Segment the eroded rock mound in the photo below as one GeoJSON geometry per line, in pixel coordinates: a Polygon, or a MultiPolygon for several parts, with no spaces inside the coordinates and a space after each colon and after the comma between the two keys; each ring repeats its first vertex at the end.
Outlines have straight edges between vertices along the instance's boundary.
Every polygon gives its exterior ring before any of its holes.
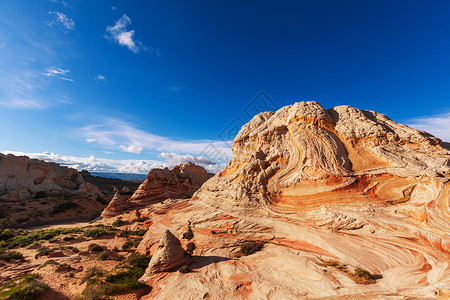
{"type": "Polygon", "coordinates": [[[364,111],[348,106],[339,106],[326,110],[315,101],[297,103],[282,108],[276,112],[266,112],[258,114],[240,130],[233,143],[233,157],[224,170],[205,184],[195,197],[214,202],[216,198],[226,199],[225,205],[255,206],[278,210],[291,210],[311,204],[320,203],[332,193],[339,202],[337,195],[350,193],[363,196],[368,194],[379,200],[402,201],[406,194],[415,199],[418,181],[423,182],[421,178],[425,177],[434,182],[436,178],[449,174],[449,151],[442,147],[442,142],[429,134],[392,121],[384,115],[371,111],[364,111]],[[405,179],[392,181],[392,179],[400,177],[405,179]]]}
{"type": "Polygon", "coordinates": [[[206,181],[214,175],[207,172],[204,168],[189,162],[184,164],[175,166],[170,170],[168,168],[160,169],[154,169],[150,170],[145,181],[137,189],[132,196],[120,195],[115,196],[108,207],[103,211],[102,216],[108,217],[116,215],[125,209],[133,209],[141,207],[167,199],[171,198],[178,199],[190,198],[202,185],[206,181]]]}
{"type": "Polygon", "coordinates": [[[188,255],[181,245],[180,241],[168,230],[166,230],[163,235],[154,254],[153,255],[146,270],[144,275],[139,279],[142,281],[146,281],[150,279],[154,274],[170,270],[183,265],[189,265],[192,261],[192,257],[188,255]]]}

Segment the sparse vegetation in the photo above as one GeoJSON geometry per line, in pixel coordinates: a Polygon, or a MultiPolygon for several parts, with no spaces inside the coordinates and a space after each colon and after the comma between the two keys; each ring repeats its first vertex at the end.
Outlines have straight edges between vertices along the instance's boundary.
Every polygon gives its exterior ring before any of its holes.
{"type": "Polygon", "coordinates": [[[90,244],[88,247],[88,251],[93,252],[100,252],[105,250],[105,247],[103,247],[97,244],[90,244]]]}
{"type": "Polygon", "coordinates": [[[134,221],[137,222],[143,222],[149,219],[147,218],[149,217],[139,217],[134,221]]]}
{"type": "Polygon", "coordinates": [[[106,235],[110,233],[105,230],[101,228],[96,228],[92,229],[89,229],[85,231],[83,235],[86,237],[89,237],[98,238],[104,235],[106,235]]]}
{"type": "Polygon", "coordinates": [[[352,280],[359,284],[371,284],[376,282],[376,279],[381,278],[381,276],[372,274],[368,271],[360,267],[356,268],[354,273],[350,271],[347,267],[347,266],[336,260],[325,260],[324,262],[323,260],[324,266],[328,266],[336,268],[336,269],[350,277],[352,280]]]}
{"type": "Polygon", "coordinates": [[[114,227],[118,227],[123,226],[125,222],[120,218],[119,218],[113,222],[112,225],[114,227]]]}
{"type": "Polygon", "coordinates": [[[97,260],[102,261],[109,259],[109,253],[106,251],[102,251],[104,252],[101,252],[97,258],[97,260]]]}
{"type": "Polygon", "coordinates": [[[192,255],[193,252],[196,248],[195,244],[192,242],[191,242],[187,244],[186,247],[186,251],[190,254],[192,255]]]}
{"type": "Polygon", "coordinates": [[[44,295],[48,289],[48,285],[44,283],[40,282],[35,279],[40,276],[37,274],[27,274],[14,279],[5,284],[0,287],[0,299],[5,300],[37,299],[44,295]]]}
{"type": "Polygon", "coordinates": [[[23,254],[21,252],[8,250],[4,250],[0,249],[0,260],[6,261],[15,260],[19,260],[24,258],[23,254]]]}
{"type": "Polygon", "coordinates": [[[120,263],[109,273],[103,273],[98,269],[92,269],[88,270],[84,278],[87,280],[87,284],[86,288],[79,297],[79,299],[94,299],[92,295],[96,297],[95,299],[103,299],[104,295],[108,295],[120,292],[146,287],[146,285],[138,280],[144,273],[147,267],[151,257],[143,255],[133,254],[125,261],[120,263]]]}
{"type": "Polygon", "coordinates": [[[131,248],[136,248],[139,244],[141,242],[142,238],[134,238],[136,239],[126,241],[122,246],[122,250],[125,251],[129,250],[131,248]]]}
{"type": "Polygon", "coordinates": [[[55,261],[56,260],[51,259],[49,260],[48,260],[37,269],[39,270],[47,266],[52,264],[56,265],[60,264],[55,261]]]}
{"type": "Polygon", "coordinates": [[[5,248],[10,249],[18,247],[25,247],[34,243],[38,241],[49,240],[56,237],[61,234],[71,234],[76,233],[82,230],[78,228],[55,228],[53,229],[46,229],[30,232],[20,229],[5,229],[1,231],[0,236],[4,237],[0,242],[0,248],[5,248]]]}
{"type": "Polygon", "coordinates": [[[261,250],[263,250],[262,249],[264,245],[262,242],[251,241],[247,241],[240,245],[240,253],[245,256],[250,255],[261,250]]]}
{"type": "Polygon", "coordinates": [[[181,273],[185,274],[186,273],[190,272],[190,269],[188,265],[184,265],[180,267],[178,271],[181,273]]]}
{"type": "Polygon", "coordinates": [[[191,227],[191,226],[190,222],[188,225],[188,228],[187,232],[183,233],[182,239],[183,237],[183,239],[192,240],[190,239],[194,238],[194,234],[191,227]]]}
{"type": "Polygon", "coordinates": [[[50,248],[46,247],[42,247],[37,250],[37,255],[36,253],[35,258],[37,258],[41,256],[45,256],[53,252],[55,249],[50,248]]]}

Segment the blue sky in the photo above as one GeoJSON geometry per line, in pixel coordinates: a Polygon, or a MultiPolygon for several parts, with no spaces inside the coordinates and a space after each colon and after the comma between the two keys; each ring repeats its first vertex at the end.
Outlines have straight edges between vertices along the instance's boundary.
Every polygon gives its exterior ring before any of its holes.
{"type": "Polygon", "coordinates": [[[429,131],[445,141],[450,140],[450,2],[446,1],[116,1],[49,0],[32,1],[0,1],[0,151],[19,153],[91,170],[146,173],[150,167],[168,166],[189,160],[203,165],[216,172],[231,155],[227,140],[231,139],[236,128],[251,119],[245,108],[249,105],[258,110],[258,98],[252,102],[263,90],[275,108],[301,101],[316,100],[325,108],[343,105],[378,111],[399,122],[429,131]]]}

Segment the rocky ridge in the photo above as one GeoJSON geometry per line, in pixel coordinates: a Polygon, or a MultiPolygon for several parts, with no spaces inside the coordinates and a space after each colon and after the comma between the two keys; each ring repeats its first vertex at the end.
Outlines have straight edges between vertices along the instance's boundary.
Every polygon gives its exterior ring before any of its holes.
{"type": "Polygon", "coordinates": [[[168,168],[160,169],[153,169],[149,171],[146,179],[131,196],[116,193],[113,199],[105,209],[102,214],[103,217],[112,217],[127,209],[134,209],[141,208],[154,203],[170,198],[179,199],[190,198],[201,186],[204,182],[214,175],[209,173],[203,168],[189,162],[184,164],[174,166],[170,171],[168,168]]]}
{"type": "Polygon", "coordinates": [[[19,220],[29,224],[34,223],[53,221],[81,217],[93,217],[101,211],[107,202],[107,197],[95,186],[86,182],[77,170],[62,166],[56,163],[42,161],[24,156],[5,155],[0,153],[0,200],[2,204],[2,211],[3,217],[19,220]],[[69,209],[76,208],[82,213],[73,213],[70,217],[65,213],[59,214],[64,208],[64,203],[69,202],[73,203],[69,209]],[[59,210],[54,209],[63,203],[59,210]]]}

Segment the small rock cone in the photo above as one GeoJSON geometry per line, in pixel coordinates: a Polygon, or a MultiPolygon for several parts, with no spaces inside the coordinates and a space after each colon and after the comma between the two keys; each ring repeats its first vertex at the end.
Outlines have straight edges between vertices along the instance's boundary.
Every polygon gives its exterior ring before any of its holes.
{"type": "Polygon", "coordinates": [[[146,281],[150,279],[155,273],[163,272],[192,262],[192,257],[186,253],[186,252],[182,247],[180,241],[168,230],[166,230],[160,241],[158,246],[144,274],[140,279],[140,281],[146,281]]]}

